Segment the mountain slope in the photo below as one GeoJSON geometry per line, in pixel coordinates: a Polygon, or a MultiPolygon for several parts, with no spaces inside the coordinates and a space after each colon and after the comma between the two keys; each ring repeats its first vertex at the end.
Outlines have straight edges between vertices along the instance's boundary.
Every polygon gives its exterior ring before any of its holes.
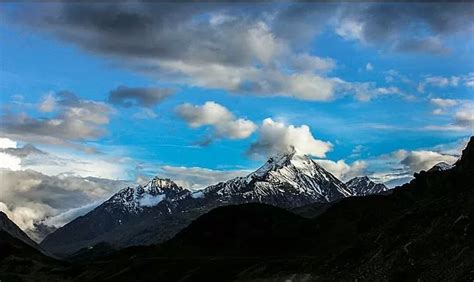
{"type": "Polygon", "coordinates": [[[0,281],[53,281],[64,278],[54,273],[54,269],[62,266],[58,261],[50,257],[15,224],[2,212],[0,212],[0,281]]]}
{"type": "Polygon", "coordinates": [[[119,248],[134,245],[146,245],[159,243],[170,238],[196,218],[213,208],[225,205],[258,202],[285,208],[292,208],[314,203],[326,203],[352,195],[344,184],[308,157],[297,155],[295,151],[291,152],[269,159],[262,167],[245,177],[240,177],[214,185],[194,193],[180,187],[168,179],[155,178],[146,185],[133,188],[128,187],[118,192],[101,205],[86,215],[76,219],[46,237],[41,246],[53,253],[60,255],[73,253],[83,248],[105,242],[119,248]]]}
{"type": "Polygon", "coordinates": [[[41,246],[47,250],[59,255],[71,254],[83,248],[96,245],[101,242],[109,242],[113,247],[120,246],[125,246],[162,240],[174,235],[174,231],[168,229],[168,224],[170,229],[174,224],[180,227],[180,219],[175,219],[172,215],[184,209],[182,199],[191,199],[191,192],[180,187],[168,179],[153,178],[148,184],[134,188],[128,187],[123,189],[92,211],[85,215],[77,218],[49,235],[41,242],[41,246]],[[154,228],[161,230],[163,238],[154,235],[154,228]]]}
{"type": "Polygon", "coordinates": [[[0,211],[0,231],[3,231],[7,233],[11,236],[20,240],[26,244],[34,248],[39,250],[39,246],[32,240],[28,237],[28,235],[21,230],[15,223],[10,220],[6,214],[0,211]]]}
{"type": "Polygon", "coordinates": [[[379,194],[389,190],[384,184],[378,184],[372,181],[366,176],[362,177],[355,177],[350,180],[346,183],[347,188],[353,196],[365,196],[373,194],[379,194]]]}

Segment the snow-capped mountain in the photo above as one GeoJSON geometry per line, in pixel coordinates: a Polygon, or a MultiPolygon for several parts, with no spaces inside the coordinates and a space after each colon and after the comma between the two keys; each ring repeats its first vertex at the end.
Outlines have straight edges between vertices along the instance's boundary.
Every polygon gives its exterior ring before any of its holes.
{"type": "Polygon", "coordinates": [[[199,191],[192,192],[181,187],[169,179],[161,179],[156,177],[144,186],[128,187],[118,192],[91,212],[70,222],[45,238],[41,244],[46,249],[58,254],[70,253],[101,242],[107,242],[119,247],[158,243],[171,237],[197,217],[214,208],[225,205],[255,202],[265,203],[284,208],[294,208],[313,203],[326,203],[353,195],[355,190],[349,189],[346,185],[307,156],[299,155],[293,150],[287,153],[271,158],[261,167],[254,172],[245,177],[240,177],[216,184],[199,191]]]}
{"type": "Polygon", "coordinates": [[[432,172],[433,171],[444,171],[452,169],[455,166],[453,165],[448,164],[445,162],[441,162],[435,165],[430,169],[428,171],[432,172]]]}
{"type": "Polygon", "coordinates": [[[347,182],[346,181],[346,185],[350,192],[353,196],[364,196],[374,194],[378,194],[390,190],[383,184],[378,184],[372,181],[366,176],[362,177],[357,177],[353,178],[347,182]]]}
{"type": "Polygon", "coordinates": [[[121,190],[104,203],[105,209],[122,209],[126,211],[137,213],[148,207],[152,207],[157,205],[164,200],[171,202],[184,198],[190,195],[190,191],[179,186],[169,179],[163,179],[156,177],[143,186],[140,185],[134,188],[128,187],[121,190]]]}
{"type": "Polygon", "coordinates": [[[228,203],[260,202],[282,207],[296,207],[311,203],[320,202],[330,202],[351,195],[350,191],[346,188],[345,184],[328,172],[307,156],[297,154],[293,149],[291,152],[270,158],[264,165],[254,172],[245,177],[240,177],[208,187],[202,191],[204,197],[214,199],[228,203]]]}

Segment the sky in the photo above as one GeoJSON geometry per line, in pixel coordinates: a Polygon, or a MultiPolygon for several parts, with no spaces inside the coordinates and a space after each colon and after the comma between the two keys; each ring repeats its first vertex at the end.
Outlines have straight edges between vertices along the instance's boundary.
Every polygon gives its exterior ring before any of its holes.
{"type": "Polygon", "coordinates": [[[120,1],[100,4],[34,3],[0,3],[0,156],[0,208],[25,230],[36,230],[39,224],[57,227],[92,208],[122,187],[145,182],[153,176],[168,177],[187,188],[196,189],[248,173],[257,168],[270,156],[295,148],[298,153],[309,155],[343,181],[355,176],[366,175],[391,187],[408,181],[414,172],[429,168],[439,162],[454,163],[474,130],[474,5],[467,3],[303,3],[281,2],[239,3],[164,3],[120,1]]]}

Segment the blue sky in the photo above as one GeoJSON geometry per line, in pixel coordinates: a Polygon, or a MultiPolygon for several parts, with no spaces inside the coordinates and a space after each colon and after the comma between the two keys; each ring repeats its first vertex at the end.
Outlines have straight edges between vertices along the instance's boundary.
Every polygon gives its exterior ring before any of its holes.
{"type": "MultiPolygon", "coordinates": [[[[127,24],[135,28],[132,21],[125,23],[125,27],[115,22],[113,16],[123,15],[125,8],[119,5],[78,7],[62,7],[58,4],[40,5],[3,5],[4,19],[0,28],[1,54],[0,86],[2,113],[5,121],[0,132],[3,137],[17,142],[18,146],[29,143],[52,154],[66,154],[87,160],[103,159],[109,162],[117,162],[124,167],[113,178],[134,181],[138,176],[164,173],[160,166],[183,167],[199,167],[214,170],[249,170],[258,167],[268,155],[289,144],[278,144],[252,157],[248,153],[251,146],[262,141],[262,121],[269,118],[287,127],[307,125],[314,140],[330,143],[332,147],[322,155],[304,151],[317,159],[342,160],[349,166],[359,160],[367,163],[362,173],[368,174],[381,172],[387,168],[379,164],[379,158],[400,150],[412,151],[429,150],[444,144],[457,144],[473,133],[472,112],[474,63],[472,59],[473,46],[471,9],[458,4],[447,7],[445,18],[417,11],[438,4],[426,4],[422,7],[405,4],[387,5],[379,4],[333,5],[319,20],[314,20],[325,4],[309,5],[307,17],[288,16],[296,4],[285,3],[243,7],[226,4],[216,7],[204,4],[194,12],[190,4],[168,12],[157,12],[156,17],[167,21],[169,35],[160,29],[156,21],[137,35],[116,34],[141,31],[127,31],[127,24]],[[22,115],[37,121],[53,120],[70,105],[41,112],[38,108],[48,95],[52,97],[64,90],[73,92],[80,100],[103,104],[109,111],[106,116],[107,122],[93,123],[102,133],[81,138],[51,134],[55,141],[43,140],[30,132],[21,132],[27,125],[12,121],[22,115]],[[235,120],[243,119],[254,124],[252,132],[243,138],[234,138],[216,132],[229,125],[216,122],[194,127],[176,109],[185,102],[200,107],[208,101],[221,105],[231,112],[235,120]],[[173,89],[174,94],[150,106],[123,107],[109,102],[109,94],[120,86],[135,88],[173,89]],[[265,78],[273,70],[286,82],[293,75],[312,75],[335,84],[328,99],[303,90],[299,95],[291,92],[309,81],[298,80],[293,84],[269,79],[262,85],[248,78],[253,72],[265,78]],[[386,10],[398,11],[408,24],[388,23],[383,31],[379,21],[364,18],[372,12],[386,10]],[[219,72],[239,73],[250,84],[228,85],[228,81],[214,81],[213,71],[206,71],[217,65],[221,68],[219,72]],[[140,50],[172,43],[197,45],[181,50],[139,54],[140,50]],[[215,55],[205,39],[189,38],[193,32],[215,33],[210,36],[218,51],[215,55]],[[108,9],[114,11],[102,16],[110,15],[110,26],[103,28],[92,17],[108,9]],[[310,71],[297,68],[293,64],[310,61],[309,57],[319,64],[310,71]],[[280,26],[285,23],[294,29],[289,32],[280,26]],[[119,42],[114,50],[106,40],[119,42]],[[288,59],[305,55],[300,61],[288,59]],[[73,14],[84,19],[76,22],[73,14]],[[446,17],[459,18],[446,22],[446,17]],[[158,38],[147,41],[146,36],[158,38]],[[229,43],[235,36],[239,41],[229,43]],[[467,11],[459,15],[459,9],[467,11]],[[244,58],[234,57],[241,53],[244,58]]],[[[146,18],[150,16],[138,6],[131,10],[135,16],[146,18]]],[[[74,172],[57,169],[47,173],[74,172]]],[[[99,172],[95,176],[110,177],[99,172]]]]}
{"type": "Polygon", "coordinates": [[[154,175],[170,177],[189,188],[197,188],[243,174],[258,167],[269,156],[294,146],[302,153],[310,155],[343,180],[358,175],[368,175],[378,182],[402,183],[414,172],[439,162],[455,160],[467,137],[473,134],[474,74],[472,4],[411,4],[360,3],[356,4],[267,3],[258,5],[221,3],[201,4],[163,4],[122,2],[117,4],[70,5],[58,3],[38,4],[1,4],[0,14],[0,84],[2,121],[0,132],[4,169],[17,171],[34,170],[48,177],[64,174],[80,177],[90,176],[135,182],[154,175]],[[18,154],[28,142],[47,154],[18,154]]]}

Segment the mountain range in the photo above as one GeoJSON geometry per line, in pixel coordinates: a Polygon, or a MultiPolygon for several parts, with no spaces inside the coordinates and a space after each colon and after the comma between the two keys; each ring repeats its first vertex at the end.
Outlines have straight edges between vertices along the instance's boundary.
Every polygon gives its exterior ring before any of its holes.
{"type": "MultiPolygon", "coordinates": [[[[432,169],[415,174],[411,182],[395,188],[388,193],[358,197],[346,197],[332,202],[318,203],[288,210],[262,203],[231,204],[218,207],[198,217],[169,240],[153,246],[134,246],[115,251],[103,244],[81,250],[76,256],[82,258],[73,262],[57,261],[43,255],[36,249],[14,236],[23,237],[22,233],[8,233],[0,229],[0,280],[5,281],[36,281],[40,280],[57,281],[148,281],[152,280],[169,281],[201,281],[205,280],[226,281],[454,281],[472,281],[474,277],[474,184],[474,138],[473,136],[459,159],[451,168],[432,169]]],[[[143,197],[140,193],[129,198],[140,201],[143,197]]],[[[16,229],[11,221],[6,221],[10,231],[16,229]]],[[[177,192],[173,197],[179,197],[177,192]]]]}
{"type": "Polygon", "coordinates": [[[298,154],[292,150],[287,153],[272,157],[260,168],[244,177],[239,177],[193,192],[179,186],[169,179],[163,179],[156,177],[144,186],[130,187],[121,190],[91,212],[74,220],[46,237],[41,244],[44,249],[59,255],[66,255],[105,241],[116,248],[121,248],[134,245],[147,245],[159,243],[169,239],[199,216],[219,206],[248,203],[262,203],[288,209],[292,209],[316,203],[329,203],[351,196],[364,196],[389,190],[382,184],[376,184],[366,177],[352,179],[346,185],[307,156],[298,154]]]}

